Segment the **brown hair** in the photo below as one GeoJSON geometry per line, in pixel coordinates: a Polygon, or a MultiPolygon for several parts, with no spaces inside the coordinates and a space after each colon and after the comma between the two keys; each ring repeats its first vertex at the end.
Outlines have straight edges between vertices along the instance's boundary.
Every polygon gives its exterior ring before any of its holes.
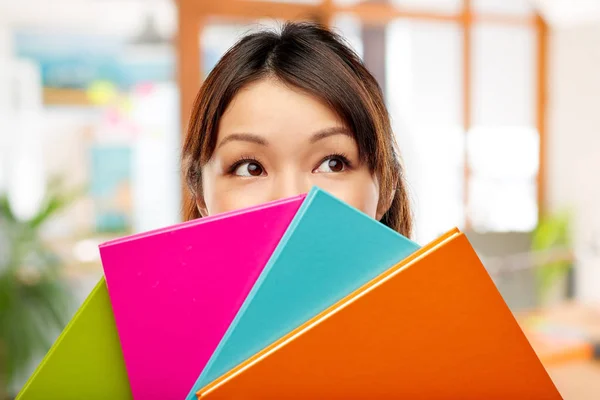
{"type": "Polygon", "coordinates": [[[250,83],[266,77],[273,77],[313,95],[324,101],[337,113],[354,135],[361,159],[367,162],[370,169],[378,178],[380,187],[380,201],[387,205],[391,197],[391,204],[381,219],[382,223],[408,237],[412,234],[412,218],[403,171],[395,139],[381,89],[375,79],[365,67],[360,59],[337,34],[316,24],[305,23],[285,23],[280,32],[264,31],[248,34],[226,52],[207,77],[196,98],[183,148],[182,160],[183,172],[194,201],[187,206],[187,220],[201,217],[195,202],[202,199],[202,167],[211,158],[216,146],[219,120],[238,91],[250,83]]]}

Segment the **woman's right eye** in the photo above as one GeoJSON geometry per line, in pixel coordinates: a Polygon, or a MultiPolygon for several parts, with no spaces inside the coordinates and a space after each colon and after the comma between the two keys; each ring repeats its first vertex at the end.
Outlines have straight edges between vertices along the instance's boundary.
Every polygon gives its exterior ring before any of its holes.
{"type": "Polygon", "coordinates": [[[234,175],[244,177],[257,177],[263,175],[264,171],[262,167],[258,162],[251,161],[247,161],[240,164],[236,167],[234,171],[234,175]]]}

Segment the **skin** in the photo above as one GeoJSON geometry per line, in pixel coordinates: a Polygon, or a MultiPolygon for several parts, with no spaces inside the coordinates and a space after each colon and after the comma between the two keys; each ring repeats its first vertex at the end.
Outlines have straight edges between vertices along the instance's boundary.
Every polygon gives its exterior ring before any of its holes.
{"type": "Polygon", "coordinates": [[[366,165],[359,160],[357,145],[351,133],[336,114],[318,99],[288,86],[272,78],[267,78],[247,86],[235,96],[220,120],[216,149],[211,159],[203,168],[203,198],[198,201],[198,206],[203,216],[216,214],[308,192],[314,184],[378,220],[385,210],[378,210],[379,198],[379,189],[377,180],[366,165]]]}

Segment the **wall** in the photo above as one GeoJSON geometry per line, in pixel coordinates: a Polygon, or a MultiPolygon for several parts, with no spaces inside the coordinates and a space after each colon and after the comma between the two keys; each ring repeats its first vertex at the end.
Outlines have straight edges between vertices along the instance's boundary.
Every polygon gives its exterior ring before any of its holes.
{"type": "Polygon", "coordinates": [[[7,165],[5,150],[8,146],[8,135],[3,133],[9,130],[10,125],[9,118],[11,106],[11,97],[8,88],[10,80],[9,67],[9,63],[12,54],[11,39],[11,31],[2,26],[2,20],[0,17],[0,192],[6,187],[7,173],[6,171],[7,165]]]}
{"type": "Polygon", "coordinates": [[[10,22],[14,27],[21,28],[28,27],[33,29],[37,28],[52,29],[59,31],[74,31],[84,33],[101,33],[109,35],[134,35],[139,33],[144,25],[144,15],[151,14],[154,18],[160,33],[169,36],[174,35],[177,28],[177,13],[176,2],[169,0],[142,1],[138,0],[56,0],[34,0],[4,1],[0,0],[0,26],[3,21],[10,22]]]}
{"type": "Polygon", "coordinates": [[[594,244],[600,245],[600,21],[589,24],[553,29],[550,37],[548,125],[548,142],[547,197],[550,209],[558,209],[564,207],[572,207],[576,213],[574,228],[577,255],[580,259],[576,273],[576,292],[578,297],[584,300],[600,300],[600,253],[594,251],[594,244]]]}

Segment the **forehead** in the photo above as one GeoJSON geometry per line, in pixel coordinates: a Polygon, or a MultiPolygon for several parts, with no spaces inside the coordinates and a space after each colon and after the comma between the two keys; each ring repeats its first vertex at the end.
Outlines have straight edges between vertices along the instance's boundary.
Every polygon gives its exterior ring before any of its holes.
{"type": "Polygon", "coordinates": [[[219,123],[219,142],[226,135],[234,133],[254,133],[272,137],[286,133],[294,136],[301,135],[309,135],[314,132],[325,128],[344,125],[344,123],[330,107],[316,97],[289,86],[273,78],[267,78],[251,84],[242,89],[233,99],[227,108],[219,123]]]}

